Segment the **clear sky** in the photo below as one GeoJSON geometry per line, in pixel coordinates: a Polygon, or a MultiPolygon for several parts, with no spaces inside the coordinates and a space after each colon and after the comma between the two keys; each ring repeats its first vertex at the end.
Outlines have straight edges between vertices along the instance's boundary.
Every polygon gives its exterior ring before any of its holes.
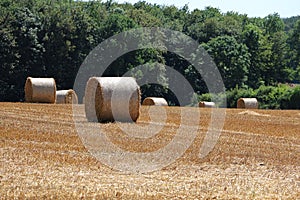
{"type": "MultiPolygon", "coordinates": [[[[197,8],[201,10],[208,6],[213,6],[211,7],[219,8],[222,13],[229,11],[234,11],[240,14],[246,14],[250,17],[265,17],[269,14],[277,13],[283,18],[300,15],[300,0],[171,0],[145,0],[146,2],[159,4],[160,5],[174,5],[180,8],[187,4],[188,4],[190,10],[197,8]]],[[[140,0],[116,0],[116,2],[122,3],[124,2],[135,3],[140,0]]]]}

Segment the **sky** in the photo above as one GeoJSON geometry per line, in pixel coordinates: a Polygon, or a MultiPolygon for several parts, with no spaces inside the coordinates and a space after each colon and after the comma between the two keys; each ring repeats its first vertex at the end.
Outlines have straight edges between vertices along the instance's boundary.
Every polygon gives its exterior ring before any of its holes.
{"type": "MultiPolygon", "coordinates": [[[[228,11],[232,11],[237,12],[240,14],[247,14],[248,17],[265,17],[270,14],[278,13],[281,18],[285,18],[300,15],[300,0],[172,0],[174,1],[166,0],[145,0],[146,2],[154,4],[155,3],[161,5],[174,5],[180,8],[187,4],[188,4],[190,10],[193,10],[197,8],[201,10],[208,6],[219,8],[222,13],[226,13],[228,11]]],[[[116,2],[122,3],[127,2],[134,4],[140,0],[116,0],[116,2]]]]}

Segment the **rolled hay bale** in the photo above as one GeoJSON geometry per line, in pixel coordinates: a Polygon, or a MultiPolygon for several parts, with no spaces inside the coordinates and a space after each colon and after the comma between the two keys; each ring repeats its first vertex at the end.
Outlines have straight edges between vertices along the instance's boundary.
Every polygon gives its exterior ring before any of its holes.
{"type": "Polygon", "coordinates": [[[168,105],[167,101],[163,98],[157,97],[148,97],[144,99],[142,105],[146,105],[150,106],[154,105],[155,106],[168,106],[168,105]]]}
{"type": "Polygon", "coordinates": [[[88,121],[109,122],[117,121],[130,122],[136,122],[140,114],[140,99],[141,101],[140,89],[135,79],[130,77],[93,77],[88,80],[86,87],[84,97],[85,106],[85,110],[88,121]]]}
{"type": "Polygon", "coordinates": [[[237,108],[252,109],[258,109],[258,102],[256,98],[240,98],[239,100],[238,98],[237,104],[237,108]]]}
{"type": "Polygon", "coordinates": [[[56,104],[78,104],[78,99],[77,95],[75,91],[71,89],[67,90],[60,90],[56,91],[56,104]]]}
{"type": "Polygon", "coordinates": [[[215,108],[216,106],[214,102],[212,102],[200,101],[199,103],[199,107],[204,108],[215,108]]]}
{"type": "Polygon", "coordinates": [[[35,103],[55,103],[56,99],[56,83],[54,79],[52,78],[36,78],[28,77],[25,84],[25,100],[26,102],[35,103]]]}

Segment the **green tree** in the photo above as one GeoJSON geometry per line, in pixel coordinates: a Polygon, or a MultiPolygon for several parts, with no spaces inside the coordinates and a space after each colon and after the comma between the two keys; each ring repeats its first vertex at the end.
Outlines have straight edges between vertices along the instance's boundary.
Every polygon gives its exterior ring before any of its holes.
{"type": "MultiPolygon", "coordinates": [[[[113,1],[97,1],[49,0],[43,1],[33,0],[23,1],[0,0],[0,74],[0,100],[18,101],[23,98],[23,89],[26,76],[55,77],[59,89],[72,87],[78,68],[87,55],[95,46],[111,36],[133,28],[142,27],[160,27],[180,31],[190,36],[204,46],[214,58],[228,88],[243,87],[258,88],[264,85],[276,85],[280,82],[300,81],[300,22],[297,17],[282,20],[277,13],[271,14],[264,18],[252,18],[233,12],[222,13],[218,8],[207,7],[203,10],[196,9],[190,12],[187,5],[181,8],[156,4],[152,4],[142,1],[132,4],[128,3],[120,4],[113,1]]],[[[169,81],[164,67],[154,68],[156,62],[167,65],[183,74],[198,94],[206,92],[207,88],[201,76],[190,63],[180,56],[164,50],[150,49],[143,49],[141,46],[141,50],[127,53],[119,58],[109,66],[104,75],[120,76],[137,66],[150,63],[144,71],[151,73],[156,71],[158,80],[167,85],[169,81]]],[[[146,87],[142,96],[153,94],[166,97],[176,104],[176,97],[163,86],[161,87],[151,85],[146,87]]],[[[162,45],[173,41],[180,52],[180,44],[186,44],[184,40],[171,38],[157,36],[162,45]]],[[[146,75],[141,71],[136,70],[132,75],[141,80],[146,75]]],[[[127,44],[118,41],[115,47],[126,50],[127,44]]],[[[281,91],[277,90],[271,94],[281,95],[281,91]]],[[[279,107],[276,103],[270,107],[279,107]]],[[[110,55],[116,52],[105,52],[110,55]]],[[[187,89],[183,86],[182,90],[187,89]]]]}
{"type": "Polygon", "coordinates": [[[268,43],[269,43],[271,47],[270,66],[266,69],[264,78],[267,85],[272,84],[270,85],[275,85],[279,82],[284,82],[290,80],[290,74],[292,73],[287,65],[288,46],[287,45],[287,36],[284,30],[284,22],[277,13],[267,16],[264,20],[266,35],[268,39],[268,43]]]}
{"type": "Polygon", "coordinates": [[[113,13],[109,15],[104,24],[104,26],[102,30],[101,30],[103,35],[102,37],[106,39],[114,35],[130,29],[138,27],[134,20],[127,16],[119,13],[117,12],[113,12],[113,13]]]}
{"type": "Polygon", "coordinates": [[[24,97],[24,89],[23,89],[26,77],[31,76],[41,76],[45,74],[42,62],[42,57],[44,50],[43,45],[40,43],[38,35],[42,25],[37,15],[31,12],[28,8],[24,7],[25,8],[14,8],[14,11],[12,19],[10,22],[11,32],[13,39],[15,43],[12,47],[13,47],[12,51],[16,58],[15,63],[11,71],[14,78],[10,80],[9,86],[14,89],[15,96],[12,101],[18,101],[24,97]]]}
{"type": "Polygon", "coordinates": [[[264,18],[264,26],[266,34],[272,35],[273,34],[277,32],[285,30],[284,29],[284,23],[282,19],[280,17],[278,13],[273,13],[275,14],[271,14],[264,18]]]}
{"type": "Polygon", "coordinates": [[[248,53],[248,49],[246,45],[238,43],[234,37],[226,36],[220,36],[213,39],[208,42],[204,47],[214,60],[216,64],[219,69],[224,81],[225,86],[227,89],[236,87],[237,86],[242,86],[246,83],[247,79],[247,74],[250,63],[250,54],[248,53]]]}
{"type": "Polygon", "coordinates": [[[270,77],[269,83],[273,83],[276,84],[279,82],[283,83],[284,82],[289,82],[290,80],[292,71],[288,68],[287,63],[287,55],[288,51],[287,40],[287,36],[283,31],[279,31],[279,32],[274,33],[271,38],[272,48],[272,54],[271,58],[273,67],[267,72],[269,73],[271,78],[270,77]]]}
{"type": "Polygon", "coordinates": [[[221,31],[220,20],[221,16],[222,16],[219,10],[215,8],[209,7],[206,8],[206,9],[202,11],[197,9],[192,12],[186,19],[186,22],[184,26],[183,31],[188,35],[199,42],[200,43],[205,43],[209,41],[209,40],[218,36],[220,36],[221,31]]]}
{"type": "Polygon", "coordinates": [[[188,5],[186,5],[180,9],[174,6],[166,6],[162,8],[162,11],[164,15],[164,17],[162,20],[163,23],[165,28],[166,28],[178,31],[183,31],[184,24],[189,10],[188,5]]]}
{"type": "Polygon", "coordinates": [[[248,76],[247,85],[253,88],[254,88],[258,87],[258,83],[263,80],[262,79],[262,72],[261,65],[262,65],[260,57],[261,53],[261,41],[263,37],[262,32],[257,26],[251,23],[246,26],[244,31],[243,32],[243,43],[248,47],[248,51],[250,54],[250,64],[248,70],[248,76]]]}
{"type": "Polygon", "coordinates": [[[220,25],[221,27],[221,35],[226,35],[235,37],[237,40],[237,41],[241,42],[242,40],[242,34],[245,27],[249,22],[249,21],[246,15],[241,15],[237,13],[233,12],[227,12],[221,19],[220,25]]]}
{"type": "Polygon", "coordinates": [[[154,16],[148,13],[144,10],[140,9],[133,9],[129,12],[129,16],[136,24],[137,22],[138,26],[145,27],[161,27],[162,25],[161,21],[154,16]]]}
{"type": "MultiPolygon", "coordinates": [[[[296,70],[298,68],[299,71],[300,67],[300,20],[298,20],[295,25],[293,29],[291,31],[288,39],[288,43],[291,49],[290,54],[291,59],[289,65],[290,63],[290,67],[296,70]]],[[[300,76],[298,76],[296,75],[297,80],[300,81],[300,76]]]]}

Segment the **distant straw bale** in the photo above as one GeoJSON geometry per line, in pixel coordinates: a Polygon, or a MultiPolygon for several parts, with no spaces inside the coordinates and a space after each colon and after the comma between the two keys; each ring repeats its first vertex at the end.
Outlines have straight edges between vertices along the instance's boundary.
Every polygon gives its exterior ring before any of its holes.
{"type": "Polygon", "coordinates": [[[135,122],[138,118],[140,114],[140,102],[141,98],[140,93],[140,89],[135,79],[130,77],[93,77],[88,80],[86,87],[84,98],[86,116],[89,122],[90,121],[107,122],[112,121],[135,122]]]}
{"type": "Polygon", "coordinates": [[[78,99],[77,95],[75,91],[71,89],[67,90],[60,90],[56,91],[56,103],[59,104],[78,104],[78,99]]]}
{"type": "Polygon", "coordinates": [[[28,77],[25,84],[25,100],[26,102],[35,103],[55,103],[56,99],[56,84],[54,79],[52,78],[36,78],[28,77]]]}
{"type": "Polygon", "coordinates": [[[146,105],[150,106],[154,105],[155,106],[168,106],[168,105],[167,101],[163,98],[157,97],[148,97],[144,99],[142,105],[146,105]]]}
{"type": "Polygon", "coordinates": [[[255,98],[240,98],[239,100],[238,98],[237,104],[237,108],[253,109],[258,109],[258,100],[255,98]]]}
{"type": "Polygon", "coordinates": [[[206,108],[215,108],[216,106],[217,105],[213,102],[200,101],[199,103],[199,107],[206,108]]]}

